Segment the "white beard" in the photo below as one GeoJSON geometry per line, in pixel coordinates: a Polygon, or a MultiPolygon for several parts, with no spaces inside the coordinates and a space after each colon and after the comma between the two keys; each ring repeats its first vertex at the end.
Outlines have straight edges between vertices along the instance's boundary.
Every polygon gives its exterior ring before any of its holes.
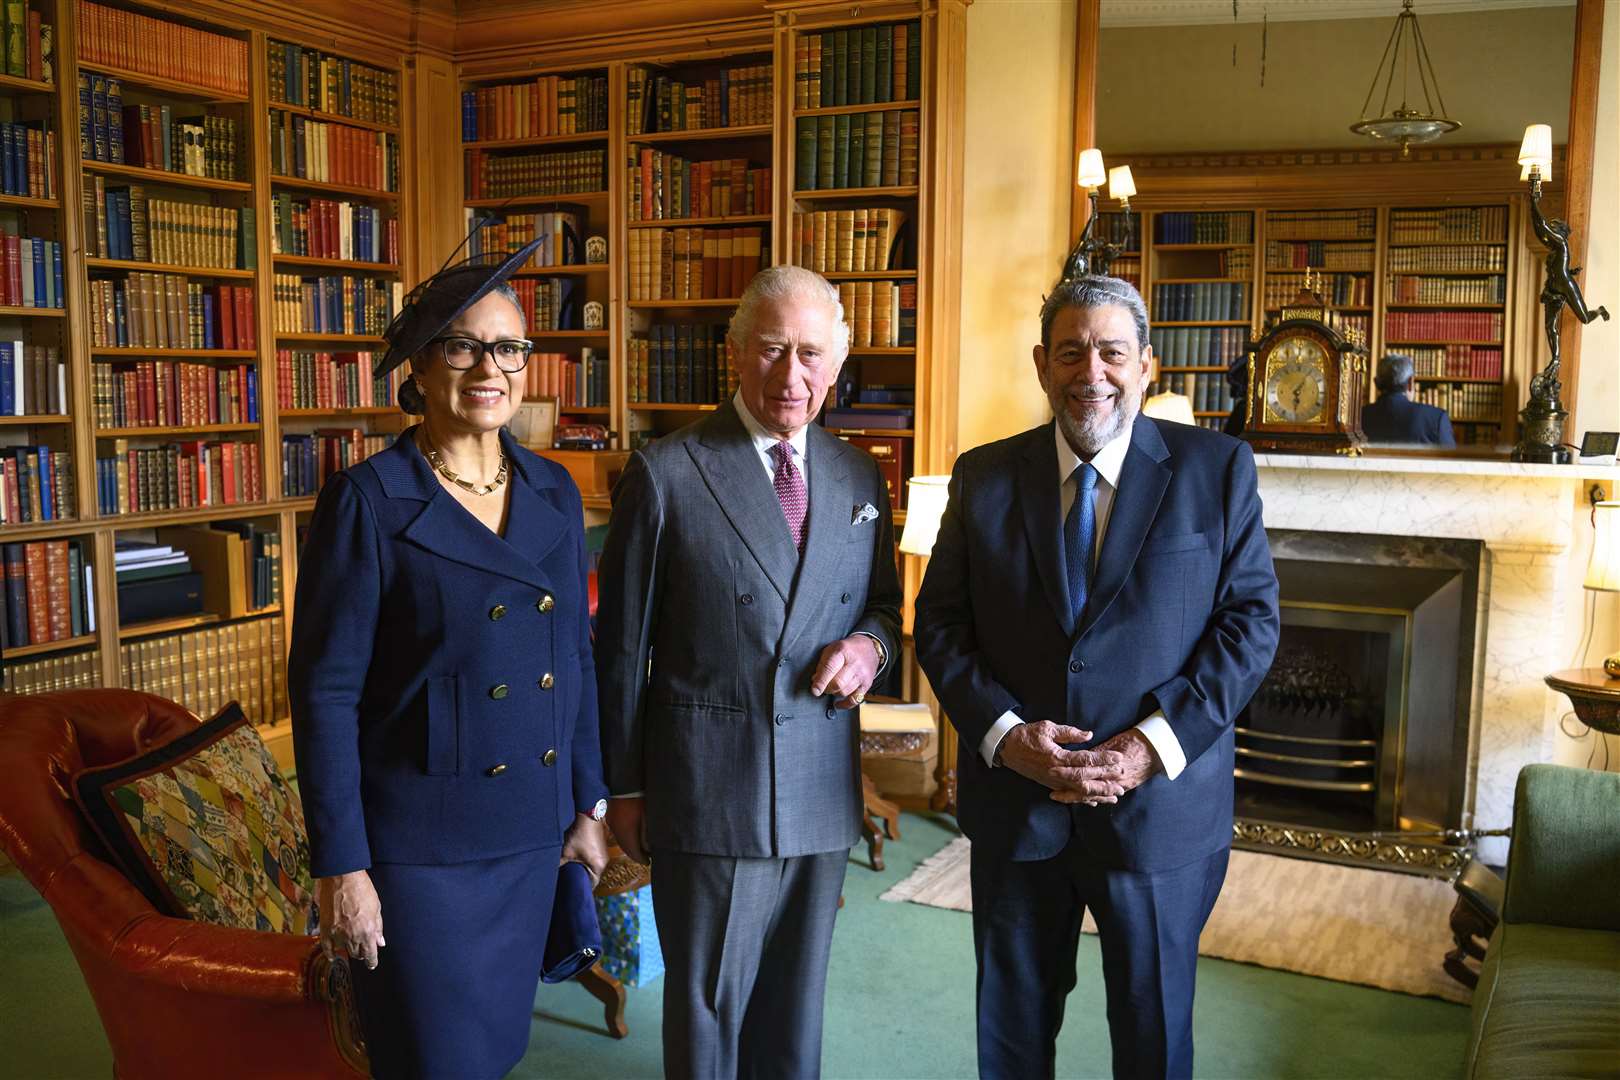
{"type": "Polygon", "coordinates": [[[1083,419],[1076,419],[1068,409],[1066,395],[1061,391],[1049,397],[1049,402],[1066,439],[1079,455],[1090,457],[1125,431],[1139,412],[1142,398],[1139,390],[1121,389],[1114,401],[1114,407],[1105,415],[1090,413],[1083,419]]]}

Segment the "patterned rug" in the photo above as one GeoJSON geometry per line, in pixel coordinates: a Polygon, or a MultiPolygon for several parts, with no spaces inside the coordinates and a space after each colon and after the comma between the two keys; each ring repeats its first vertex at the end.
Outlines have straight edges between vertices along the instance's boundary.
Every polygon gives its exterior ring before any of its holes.
{"type": "MultiPolygon", "coordinates": [[[[1233,850],[1223,890],[1199,943],[1202,955],[1466,1004],[1471,994],[1441,969],[1443,955],[1453,947],[1447,919],[1457,897],[1448,883],[1433,878],[1233,850]]],[[[883,901],[906,901],[958,911],[971,911],[968,839],[956,838],[918,867],[910,876],[883,894],[883,901]]],[[[1095,934],[1095,925],[1087,912],[1082,930],[1095,934]]]]}

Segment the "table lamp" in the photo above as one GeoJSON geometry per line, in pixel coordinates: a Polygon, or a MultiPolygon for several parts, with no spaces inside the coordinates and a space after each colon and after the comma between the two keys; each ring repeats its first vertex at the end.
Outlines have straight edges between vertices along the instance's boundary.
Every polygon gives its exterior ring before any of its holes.
{"type": "Polygon", "coordinates": [[[931,553],[948,499],[949,476],[941,475],[913,476],[908,482],[907,493],[906,520],[899,547],[902,553],[927,557],[931,553]]]}
{"type": "MultiPolygon", "coordinates": [[[[1592,591],[1620,592],[1620,501],[1601,501],[1594,506],[1594,533],[1593,548],[1583,586],[1592,591]]],[[[1620,650],[1604,658],[1603,667],[1609,678],[1620,678],[1620,650]]]]}

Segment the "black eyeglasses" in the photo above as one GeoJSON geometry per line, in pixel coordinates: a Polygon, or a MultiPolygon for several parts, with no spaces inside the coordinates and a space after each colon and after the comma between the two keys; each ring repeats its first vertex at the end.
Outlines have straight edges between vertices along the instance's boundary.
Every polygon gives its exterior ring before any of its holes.
{"type": "Polygon", "coordinates": [[[518,339],[508,339],[486,342],[471,337],[451,335],[432,339],[429,344],[440,344],[446,365],[457,370],[469,370],[478,366],[486,354],[492,357],[500,370],[508,374],[522,371],[527,365],[533,346],[530,341],[518,339]]]}

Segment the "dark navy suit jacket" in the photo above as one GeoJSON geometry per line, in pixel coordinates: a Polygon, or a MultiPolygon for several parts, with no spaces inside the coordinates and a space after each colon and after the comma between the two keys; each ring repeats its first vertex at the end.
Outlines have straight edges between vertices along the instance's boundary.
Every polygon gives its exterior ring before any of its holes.
{"type": "Polygon", "coordinates": [[[607,794],[601,775],[595,674],[590,640],[582,509],[579,491],[563,469],[519,446],[503,431],[501,441],[511,462],[509,509],[504,539],[480,523],[442,488],[411,437],[330,478],[322,491],[300,559],[289,671],[294,744],[315,876],[368,868],[374,861],[422,864],[460,863],[557,845],[574,816],[607,794]]]}
{"type": "Polygon", "coordinates": [[[1362,428],[1370,443],[1381,444],[1456,446],[1448,413],[1437,407],[1412,401],[1404,392],[1382,395],[1376,402],[1362,406],[1362,428]]]}
{"type": "Polygon", "coordinates": [[[1213,854],[1230,845],[1233,813],[1233,722],[1268,671],[1279,635],[1278,586],[1264,530],[1253,455],[1247,444],[1209,430],[1137,417],[1085,610],[1077,627],[1070,614],[1060,519],[1060,483],[1052,424],[964,453],[953,470],[949,502],[916,604],[915,639],[920,662],[959,736],[959,824],[989,857],[1026,861],[1057,856],[1077,832],[1101,865],[1131,871],[1164,871],[1213,854]],[[979,753],[982,738],[1004,712],[1015,709],[1027,721],[1050,719],[1091,730],[1094,746],[1162,709],[1188,761],[1174,782],[1161,772],[1111,806],[1073,808],[1051,801],[1047,789],[1005,768],[988,768],[979,753]]]}

